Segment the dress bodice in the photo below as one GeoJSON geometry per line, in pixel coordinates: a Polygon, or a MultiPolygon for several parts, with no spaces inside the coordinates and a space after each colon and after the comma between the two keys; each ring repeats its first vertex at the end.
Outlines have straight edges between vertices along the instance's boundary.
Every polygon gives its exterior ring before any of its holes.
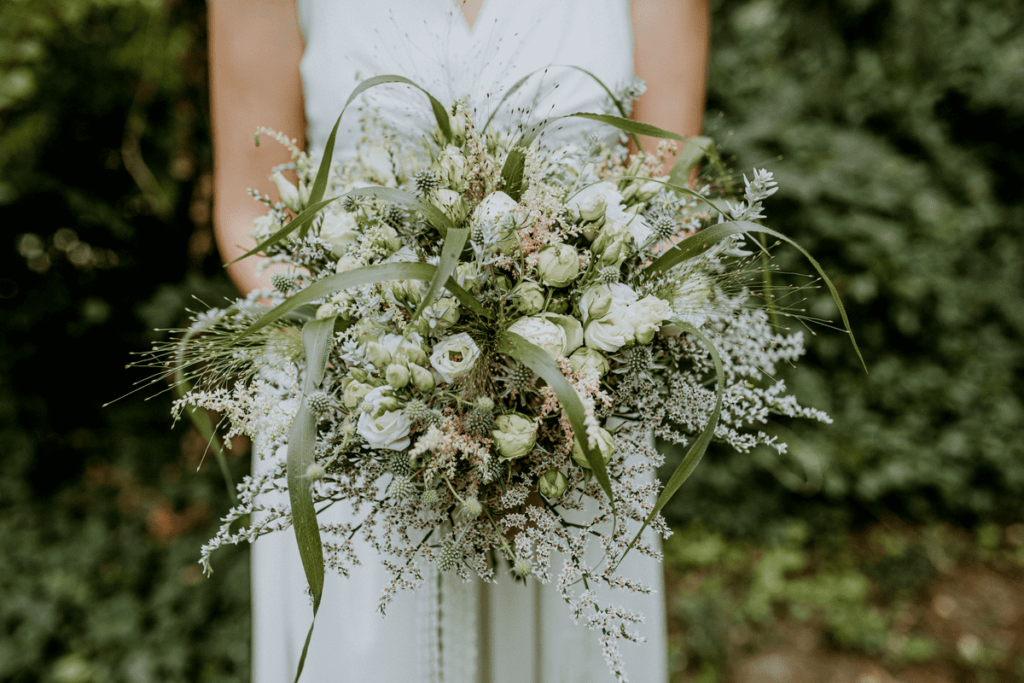
{"type": "MultiPolygon", "coordinates": [[[[298,0],[299,18],[307,45],[301,67],[310,149],[319,154],[348,95],[361,80],[383,74],[398,74],[418,83],[446,105],[467,95],[479,121],[488,116],[515,82],[532,72],[538,72],[503,104],[493,121],[510,128],[520,123],[578,111],[600,112],[607,100],[605,91],[589,76],[563,65],[579,66],[593,73],[613,90],[633,75],[633,50],[629,0],[485,0],[472,29],[454,0],[298,0]]],[[[386,84],[365,92],[366,103],[392,122],[413,130],[430,126],[430,111],[425,96],[407,86],[386,84]]],[[[353,156],[360,134],[357,114],[349,111],[342,122],[336,142],[336,159],[353,156]]],[[[568,127],[582,128],[596,124],[575,120],[568,127]]]]}

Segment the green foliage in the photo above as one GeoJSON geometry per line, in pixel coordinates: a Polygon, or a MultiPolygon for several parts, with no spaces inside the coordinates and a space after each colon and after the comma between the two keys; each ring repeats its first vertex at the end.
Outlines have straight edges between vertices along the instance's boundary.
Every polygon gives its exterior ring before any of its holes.
{"type": "MultiPolygon", "coordinates": [[[[165,3],[154,0],[6,0],[0,4],[0,202],[4,218],[0,256],[0,590],[0,680],[14,683],[112,681],[248,681],[248,554],[242,550],[223,554],[216,577],[206,581],[199,571],[197,550],[229,503],[217,473],[193,474],[203,443],[192,432],[169,430],[169,395],[142,400],[163,388],[159,384],[104,410],[101,405],[127,393],[142,376],[124,369],[132,354],[149,348],[153,327],[178,325],[194,294],[212,303],[232,292],[213,253],[209,221],[209,146],[203,116],[206,87],[203,59],[205,8],[200,4],[165,3]]],[[[235,478],[247,464],[235,459],[235,478]]]]}
{"type": "MultiPolygon", "coordinates": [[[[768,224],[789,235],[816,256],[839,288],[871,373],[865,376],[844,335],[819,328],[806,361],[785,376],[803,399],[828,411],[837,422],[831,426],[793,425],[792,453],[780,459],[711,453],[682,493],[689,498],[670,509],[677,520],[702,519],[732,533],[766,535],[773,520],[796,514],[816,518],[827,507],[832,521],[871,516],[884,508],[920,519],[938,515],[969,521],[992,515],[1018,519],[1024,486],[1024,445],[1018,436],[1024,417],[1024,241],[1019,227],[1024,221],[1024,150],[1010,142],[1024,120],[1024,5],[1006,0],[967,2],[956,0],[845,0],[831,4],[803,0],[720,1],[715,4],[707,130],[737,170],[764,165],[775,172],[781,189],[767,204],[768,224]]],[[[836,309],[821,295],[808,302],[811,314],[833,320],[836,309]]],[[[775,252],[783,270],[807,271],[782,247],[775,252]]]]}

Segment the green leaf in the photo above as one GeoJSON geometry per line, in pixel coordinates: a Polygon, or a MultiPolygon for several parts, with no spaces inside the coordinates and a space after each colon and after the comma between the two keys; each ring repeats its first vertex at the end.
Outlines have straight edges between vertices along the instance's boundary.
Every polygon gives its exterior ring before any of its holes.
{"type": "MultiPolygon", "coordinates": [[[[269,324],[305,304],[352,287],[389,281],[410,279],[430,281],[434,278],[438,268],[430,264],[402,262],[373,265],[337,274],[318,280],[272,309],[249,327],[240,335],[240,339],[269,324]]],[[[481,306],[479,302],[450,277],[444,285],[462,304],[482,317],[491,318],[492,314],[481,306]]]]}
{"type": "MultiPolygon", "coordinates": [[[[320,533],[311,491],[311,483],[305,474],[314,461],[317,425],[317,418],[307,399],[322,384],[333,336],[334,317],[310,321],[303,327],[302,338],[307,369],[303,385],[303,398],[290,430],[287,454],[287,476],[293,528],[305,574],[313,599],[313,624],[321,602],[324,579],[324,565],[320,533]]],[[[313,627],[312,623],[299,663],[295,681],[301,675],[313,627]]]]}
{"type": "Polygon", "coordinates": [[[449,230],[445,239],[436,272],[430,283],[428,291],[424,296],[411,320],[416,321],[426,308],[431,305],[447,281],[451,280],[463,248],[469,236],[469,228],[453,228],[449,230]]]}
{"type": "Polygon", "coordinates": [[[669,502],[698,465],[712,439],[720,417],[724,392],[724,372],[718,350],[713,343],[694,326],[680,321],[672,321],[672,324],[701,340],[709,350],[714,364],[716,375],[716,405],[708,422],[704,429],[693,443],[680,463],[669,479],[658,498],[652,510],[622,556],[619,559],[619,563],[639,539],[650,522],[669,502]]]}
{"type": "Polygon", "coordinates": [[[714,153],[715,143],[711,138],[704,136],[697,136],[689,139],[680,152],[669,175],[669,183],[684,186],[688,184],[691,171],[704,157],[714,153]]]}
{"type": "Polygon", "coordinates": [[[438,230],[444,237],[450,228],[454,227],[454,223],[439,209],[429,202],[403,190],[387,187],[376,186],[372,187],[357,188],[345,193],[342,197],[355,196],[368,196],[405,206],[421,213],[429,224],[438,230]]]}
{"type": "Polygon", "coordinates": [[[682,241],[673,248],[663,254],[643,271],[652,275],[664,272],[681,263],[697,256],[728,237],[738,234],[755,233],[769,234],[794,246],[810,262],[826,284],[839,311],[846,331],[849,335],[854,349],[866,372],[867,366],[859,348],[837,290],[820,265],[810,254],[791,239],[775,230],[746,221],[722,223],[705,229],[682,241]]]}
{"type": "Polygon", "coordinates": [[[558,365],[544,349],[528,341],[520,335],[505,331],[501,337],[498,348],[499,351],[517,360],[531,369],[549,385],[555,393],[572,427],[575,440],[585,454],[592,471],[611,502],[613,513],[615,509],[615,502],[604,460],[599,452],[588,447],[584,418],[585,414],[584,406],[575,389],[562,372],[558,365]]]}
{"type": "Polygon", "coordinates": [[[670,139],[684,142],[688,139],[677,134],[646,123],[639,122],[623,117],[609,115],[586,113],[581,112],[567,115],[559,118],[580,118],[592,120],[608,124],[628,133],[666,139],[670,139]]]}
{"type": "Polygon", "coordinates": [[[526,151],[548,123],[558,119],[548,119],[533,125],[524,132],[509,153],[502,168],[501,175],[502,180],[501,185],[502,190],[517,202],[521,199],[522,191],[522,185],[525,168],[525,161],[526,151]]]}

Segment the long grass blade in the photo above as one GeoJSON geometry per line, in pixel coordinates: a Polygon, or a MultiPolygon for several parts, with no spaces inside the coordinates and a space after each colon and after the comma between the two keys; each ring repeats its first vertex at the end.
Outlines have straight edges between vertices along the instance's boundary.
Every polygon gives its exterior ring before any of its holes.
{"type": "Polygon", "coordinates": [[[454,272],[463,248],[470,234],[469,228],[456,228],[452,227],[448,232],[443,245],[442,250],[435,274],[431,281],[427,292],[424,296],[413,316],[412,320],[416,321],[426,308],[432,304],[454,272]]]}
{"type": "MultiPolygon", "coordinates": [[[[317,422],[316,414],[309,405],[308,398],[322,383],[325,372],[334,329],[334,317],[309,321],[303,328],[302,335],[303,346],[307,367],[304,381],[302,401],[291,427],[287,452],[287,476],[293,528],[305,574],[313,599],[313,624],[321,602],[324,580],[324,565],[321,540],[311,488],[311,483],[305,473],[314,462],[317,422]]],[[[303,667],[313,626],[312,624],[299,662],[295,680],[299,680],[303,667]]]]}

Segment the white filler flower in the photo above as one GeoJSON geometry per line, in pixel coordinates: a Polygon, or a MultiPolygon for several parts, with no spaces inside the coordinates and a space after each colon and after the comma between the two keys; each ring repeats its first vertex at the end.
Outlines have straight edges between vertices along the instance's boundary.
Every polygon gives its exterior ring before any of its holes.
{"type": "Polygon", "coordinates": [[[447,383],[470,372],[480,354],[479,348],[468,334],[461,333],[443,338],[435,346],[429,361],[447,383]]]}
{"type": "Polygon", "coordinates": [[[365,412],[361,413],[358,422],[357,431],[373,449],[405,450],[410,444],[409,434],[412,422],[401,410],[385,410],[381,404],[386,397],[384,392],[392,392],[388,385],[375,388],[366,395],[363,401],[365,412]]]}

